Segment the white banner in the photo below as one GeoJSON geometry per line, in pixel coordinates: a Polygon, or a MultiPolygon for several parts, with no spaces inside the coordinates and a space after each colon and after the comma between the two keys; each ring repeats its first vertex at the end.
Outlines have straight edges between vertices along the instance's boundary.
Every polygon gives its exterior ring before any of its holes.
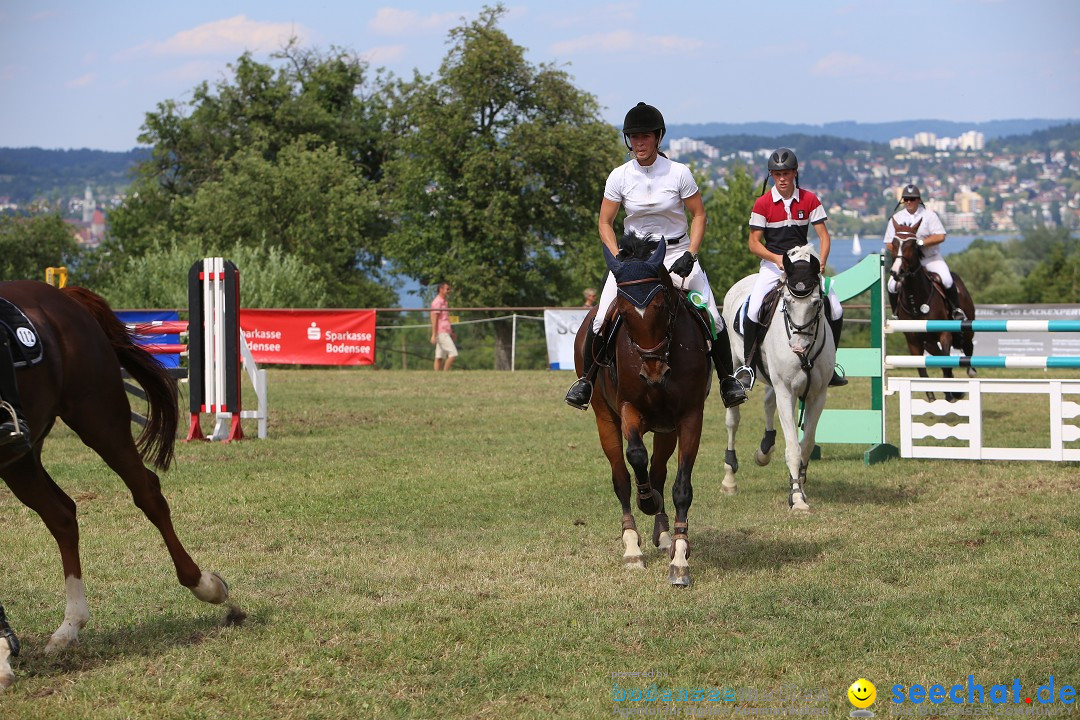
{"type": "Polygon", "coordinates": [[[574,370],[574,344],[577,332],[582,322],[589,311],[587,308],[552,309],[544,310],[544,320],[549,362],[549,368],[555,370],[574,370]]]}

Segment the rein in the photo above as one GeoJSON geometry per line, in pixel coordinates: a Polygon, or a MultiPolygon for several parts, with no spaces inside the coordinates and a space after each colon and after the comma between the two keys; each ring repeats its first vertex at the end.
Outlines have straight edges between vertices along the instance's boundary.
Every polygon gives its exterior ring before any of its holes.
{"type": "Polygon", "coordinates": [[[782,311],[784,318],[784,324],[789,343],[793,335],[805,335],[811,337],[810,351],[806,353],[796,353],[800,360],[801,368],[807,376],[804,390],[799,399],[802,405],[798,425],[802,428],[803,422],[802,414],[805,410],[805,401],[812,381],[810,376],[814,363],[823,351],[826,343],[824,334],[820,332],[821,321],[823,314],[823,300],[819,285],[815,290],[817,297],[812,302],[818,307],[810,320],[800,325],[791,318],[787,311],[789,299],[796,297],[785,287],[784,305],[782,311]],[[816,344],[818,350],[812,352],[816,344]],[[822,340],[818,345],[819,334],[822,340]]]}
{"type": "MultiPolygon", "coordinates": [[[[638,354],[642,361],[651,360],[659,360],[664,363],[668,363],[678,307],[678,303],[673,302],[671,296],[672,288],[664,285],[664,295],[669,308],[666,326],[666,333],[664,339],[651,348],[642,348],[632,336],[628,325],[627,330],[627,336],[634,349],[638,354]]],[[[663,284],[656,278],[646,278],[642,279],[617,283],[617,287],[623,287],[648,283],[663,284]]]]}

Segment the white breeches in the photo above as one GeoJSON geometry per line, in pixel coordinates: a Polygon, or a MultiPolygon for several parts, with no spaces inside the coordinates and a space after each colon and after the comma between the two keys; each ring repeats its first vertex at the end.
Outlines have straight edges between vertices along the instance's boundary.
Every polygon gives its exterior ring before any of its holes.
{"type": "MultiPolygon", "coordinates": [[[[749,303],[747,309],[747,319],[753,322],[760,322],[760,313],[762,302],[770,290],[777,285],[784,273],[774,262],[762,260],[757,278],[749,296],[749,303]]],[[[836,295],[834,288],[830,285],[828,293],[829,316],[833,320],[837,320],[843,316],[843,308],[836,295]]],[[[825,279],[822,275],[822,286],[824,287],[825,279]]]]}
{"type": "MultiPolygon", "coordinates": [[[[943,258],[938,255],[930,257],[924,257],[920,260],[921,264],[928,272],[937,274],[940,277],[943,287],[947,289],[953,286],[953,281],[951,273],[943,258]]],[[[897,282],[891,275],[887,284],[888,293],[897,293],[897,282]]],[[[902,258],[898,258],[894,262],[891,269],[893,273],[899,272],[902,258]]]]}
{"type": "MultiPolygon", "coordinates": [[[[673,283],[676,288],[687,292],[696,291],[702,294],[706,301],[708,311],[718,331],[722,328],[720,315],[707,277],[699,263],[695,262],[692,271],[685,279],[673,274],[671,278],[673,283]]],[[[597,312],[592,325],[593,332],[598,333],[612,303],[617,295],[617,285],[613,275],[609,272],[599,299],[597,312]]],[[[680,244],[667,249],[664,264],[668,268],[688,250],[688,244],[680,244]]]]}

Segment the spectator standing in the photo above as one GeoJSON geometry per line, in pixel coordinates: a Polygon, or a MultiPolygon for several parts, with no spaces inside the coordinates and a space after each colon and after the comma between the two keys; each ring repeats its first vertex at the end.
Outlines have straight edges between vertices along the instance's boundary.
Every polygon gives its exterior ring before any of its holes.
{"type": "Polygon", "coordinates": [[[438,293],[431,304],[431,325],[432,329],[431,342],[435,347],[434,371],[448,371],[458,354],[455,343],[456,337],[450,321],[448,298],[451,288],[450,283],[443,282],[438,285],[438,293]]]}

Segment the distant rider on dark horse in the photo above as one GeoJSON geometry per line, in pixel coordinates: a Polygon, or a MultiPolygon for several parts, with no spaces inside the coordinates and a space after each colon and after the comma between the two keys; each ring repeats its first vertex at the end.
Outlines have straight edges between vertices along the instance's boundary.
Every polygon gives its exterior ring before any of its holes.
{"type": "MultiPolygon", "coordinates": [[[[885,247],[891,247],[892,240],[913,238],[921,248],[921,264],[927,272],[939,275],[953,319],[958,320],[968,319],[961,308],[957,290],[951,273],[941,254],[941,244],[946,238],[946,231],[937,213],[924,206],[918,186],[909,183],[902,191],[901,202],[904,207],[892,216],[884,236],[885,247]]],[[[889,297],[892,313],[896,316],[899,286],[896,277],[900,270],[902,259],[899,252],[892,265],[888,288],[889,297]]]]}
{"type": "Polygon", "coordinates": [[[29,429],[23,413],[8,334],[5,329],[0,328],[0,466],[15,460],[31,450],[29,429]]]}
{"type": "MultiPolygon", "coordinates": [[[[622,129],[626,146],[633,159],[611,171],[607,180],[600,210],[598,228],[601,241],[614,256],[620,254],[613,225],[620,207],[625,209],[624,231],[641,237],[664,238],[668,245],[664,265],[672,275],[675,286],[702,296],[716,332],[709,353],[714,363],[720,383],[721,398],[727,408],[746,402],[746,393],[734,378],[728,336],[707,278],[697,259],[706,226],[706,213],[699,188],[687,166],[669,159],[658,149],[667,127],[658,108],[641,102],[627,112],[622,129]],[[686,212],[692,217],[688,228],[686,212]]],[[[614,276],[609,272],[584,344],[584,373],[566,393],[566,403],[583,411],[590,404],[598,356],[603,354],[602,327],[608,311],[618,292],[614,276]]]]}
{"type": "MultiPolygon", "coordinates": [[[[760,259],[758,276],[749,296],[744,325],[744,363],[734,374],[747,390],[752,389],[755,380],[754,361],[762,320],[760,316],[763,300],[779,282],[783,274],[783,257],[790,249],[809,244],[808,231],[812,225],[819,241],[820,267],[825,268],[831,248],[831,238],[826,225],[827,215],[820,201],[814,193],[799,186],[797,157],[791,149],[779,148],[769,156],[767,167],[774,184],[769,192],[764,191],[754,204],[750,218],[748,247],[751,253],[760,259]]],[[[839,346],[843,322],[843,309],[830,283],[826,293],[828,300],[826,315],[832,333],[835,347],[839,346]]],[[[834,370],[829,386],[844,386],[848,381],[834,370]]]]}

